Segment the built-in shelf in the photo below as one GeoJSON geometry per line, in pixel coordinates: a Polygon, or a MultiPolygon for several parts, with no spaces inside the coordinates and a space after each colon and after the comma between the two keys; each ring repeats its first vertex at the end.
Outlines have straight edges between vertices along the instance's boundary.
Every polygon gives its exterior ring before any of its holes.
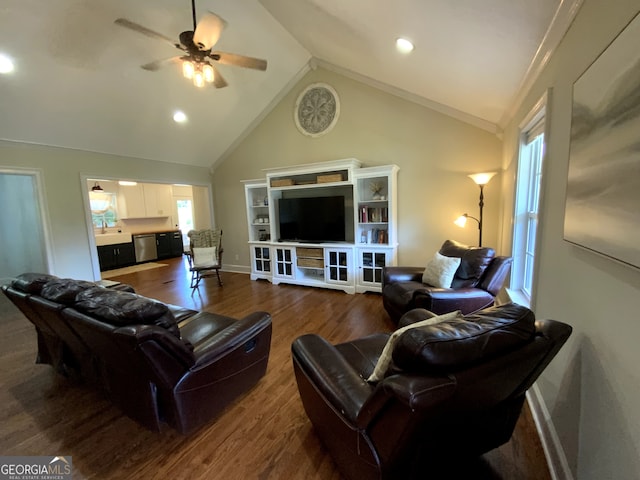
{"type": "Polygon", "coordinates": [[[358,159],[345,159],[326,162],[266,169],[266,178],[244,181],[247,212],[247,221],[252,264],[251,279],[267,279],[275,284],[284,283],[339,289],[349,293],[381,290],[381,272],[384,265],[395,265],[397,253],[396,190],[398,168],[395,164],[364,168],[358,159]],[[347,242],[311,243],[279,242],[278,203],[280,199],[307,196],[327,196],[340,195],[345,196],[345,206],[348,210],[345,223],[347,242]],[[268,221],[258,222],[256,218],[268,218],[268,221]]]}

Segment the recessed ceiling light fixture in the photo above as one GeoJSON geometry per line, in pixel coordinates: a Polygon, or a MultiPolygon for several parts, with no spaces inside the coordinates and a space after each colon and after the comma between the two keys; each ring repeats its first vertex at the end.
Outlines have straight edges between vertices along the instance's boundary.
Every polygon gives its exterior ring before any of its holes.
{"type": "Polygon", "coordinates": [[[183,123],[187,121],[187,117],[185,113],[181,111],[176,111],[173,116],[173,120],[178,123],[183,123]]]}
{"type": "Polygon", "coordinates": [[[2,54],[0,54],[0,74],[4,74],[11,73],[14,69],[14,64],[11,58],[6,55],[2,54]]]}
{"type": "Polygon", "coordinates": [[[410,53],[414,48],[414,46],[412,42],[405,38],[400,38],[396,39],[396,47],[400,53],[410,53]]]}

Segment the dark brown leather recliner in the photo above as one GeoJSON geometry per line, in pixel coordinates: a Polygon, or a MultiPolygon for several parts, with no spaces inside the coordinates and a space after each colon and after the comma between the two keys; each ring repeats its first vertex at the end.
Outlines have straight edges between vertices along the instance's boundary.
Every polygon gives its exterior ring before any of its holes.
{"type": "Polygon", "coordinates": [[[389,266],[383,268],[382,285],[382,294],[383,306],[395,323],[407,312],[415,308],[423,308],[438,314],[459,310],[465,315],[492,306],[508,275],[513,259],[507,256],[495,256],[495,249],[484,247],[472,247],[447,239],[438,252],[444,256],[461,258],[461,262],[455,274],[450,288],[440,288],[422,283],[422,277],[425,267],[389,266]]]}
{"type": "Polygon", "coordinates": [[[209,422],[234,400],[254,386],[265,373],[269,356],[272,326],[270,314],[263,312],[255,312],[239,320],[216,314],[196,311],[163,303],[131,293],[103,288],[91,283],[39,274],[23,274],[2,290],[37,328],[39,350],[37,362],[52,364],[59,372],[98,387],[125,413],[152,430],[160,430],[162,422],[168,424],[183,434],[188,434],[209,422]]]}
{"type": "MultiPolygon", "coordinates": [[[[554,320],[535,320],[533,312],[522,306],[511,304],[486,309],[476,314],[406,331],[399,336],[393,349],[391,366],[377,383],[371,383],[366,380],[371,375],[390,334],[376,334],[334,346],[319,336],[310,334],[299,337],[292,344],[293,365],[300,395],[305,410],[316,432],[330,453],[344,477],[351,480],[427,478],[436,465],[449,459],[454,463],[482,454],[507,442],[511,437],[528,389],[553,358],[570,335],[572,327],[554,320]]],[[[434,314],[418,308],[404,316],[401,325],[415,322],[434,314]]]]}

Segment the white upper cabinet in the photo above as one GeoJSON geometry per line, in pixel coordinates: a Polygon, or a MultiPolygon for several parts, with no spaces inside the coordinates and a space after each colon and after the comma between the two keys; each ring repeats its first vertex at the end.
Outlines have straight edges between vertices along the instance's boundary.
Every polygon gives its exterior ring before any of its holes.
{"type": "Polygon", "coordinates": [[[127,218],[170,217],[172,210],[172,189],[171,185],[161,184],[148,184],[138,183],[137,185],[123,186],[119,189],[120,197],[120,207],[122,210],[121,218],[127,218]]]}

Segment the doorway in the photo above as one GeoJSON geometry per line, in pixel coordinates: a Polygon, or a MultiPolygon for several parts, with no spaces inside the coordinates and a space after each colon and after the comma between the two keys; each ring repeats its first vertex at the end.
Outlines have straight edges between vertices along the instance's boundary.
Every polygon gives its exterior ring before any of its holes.
{"type": "Polygon", "coordinates": [[[175,218],[177,218],[177,225],[182,234],[183,244],[185,246],[189,244],[187,233],[194,228],[193,200],[191,198],[183,197],[174,197],[175,205],[175,218]]]}
{"type": "Polygon", "coordinates": [[[0,229],[0,242],[6,254],[0,257],[0,284],[25,272],[33,272],[52,273],[48,244],[43,201],[40,175],[38,171],[6,170],[0,169],[0,229]]]}

